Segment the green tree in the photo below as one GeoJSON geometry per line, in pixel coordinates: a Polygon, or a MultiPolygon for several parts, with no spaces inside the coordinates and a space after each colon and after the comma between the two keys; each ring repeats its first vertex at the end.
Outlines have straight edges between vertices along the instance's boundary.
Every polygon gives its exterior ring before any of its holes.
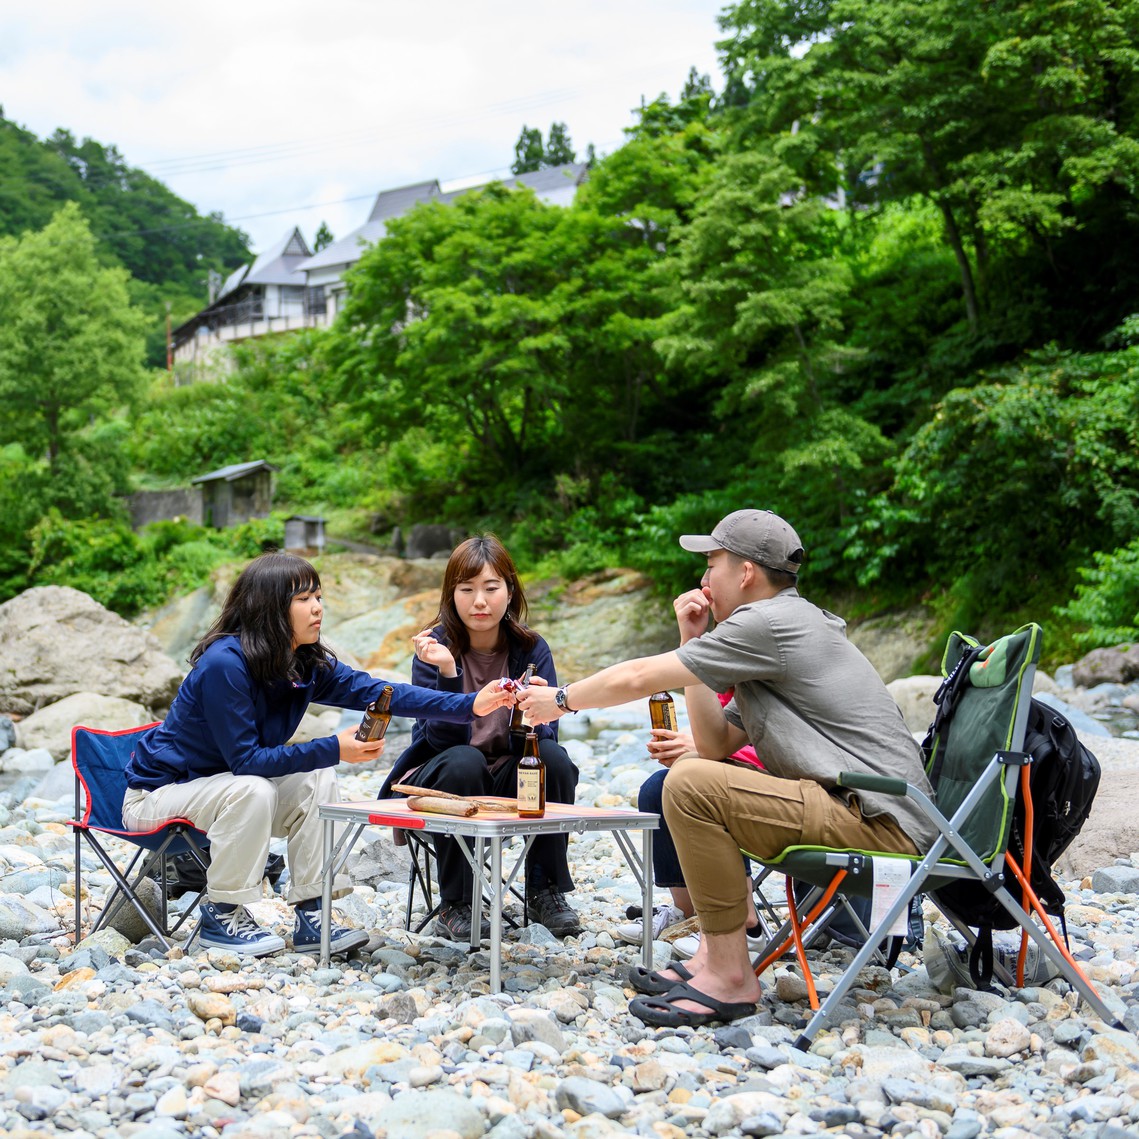
{"type": "MultiPolygon", "coordinates": [[[[802,171],[808,187],[823,194],[842,184],[851,203],[883,203],[921,195],[939,211],[943,238],[956,260],[968,327],[977,334],[987,307],[993,324],[1007,319],[1004,296],[1038,288],[1036,278],[1058,293],[1098,288],[1103,265],[1090,262],[1080,228],[1098,233],[1108,217],[1129,226],[1120,194],[1133,194],[1137,155],[1134,133],[1139,10],[1131,0],[1095,0],[1087,4],[1055,4],[1040,0],[746,0],[729,8],[721,21],[728,37],[721,45],[730,90],[747,93],[748,107],[736,117],[741,142],[779,132],[815,134],[820,142],[802,171]]],[[[1108,328],[1125,314],[1116,308],[1108,315],[1108,328]]]]}
{"type": "Polygon", "coordinates": [[[548,133],[542,161],[543,166],[551,167],[576,162],[576,155],[569,134],[567,126],[564,122],[553,122],[548,133]]]}
{"type": "Polygon", "coordinates": [[[57,472],[69,442],[90,420],[131,402],[139,394],[143,378],[142,366],[144,318],[129,306],[126,270],[100,267],[95,241],[77,206],[69,203],[39,232],[0,241],[0,441],[19,441],[30,456],[46,455],[52,474],[57,472]]]}
{"type": "Polygon", "coordinates": [[[314,251],[319,252],[333,243],[335,239],[331,231],[326,222],[322,220],[318,228],[314,238],[314,251]]]}
{"type": "Polygon", "coordinates": [[[541,168],[544,157],[544,149],[541,131],[536,128],[529,128],[524,125],[515,146],[515,157],[511,167],[512,173],[516,175],[536,171],[541,168]]]}

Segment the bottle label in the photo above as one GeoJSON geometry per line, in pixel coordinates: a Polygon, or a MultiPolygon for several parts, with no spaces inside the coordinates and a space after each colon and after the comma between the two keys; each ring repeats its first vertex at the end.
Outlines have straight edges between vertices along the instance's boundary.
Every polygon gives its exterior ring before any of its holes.
{"type": "Polygon", "coordinates": [[[539,771],[528,771],[520,769],[518,773],[517,796],[519,809],[538,810],[541,806],[541,775],[539,771]]]}

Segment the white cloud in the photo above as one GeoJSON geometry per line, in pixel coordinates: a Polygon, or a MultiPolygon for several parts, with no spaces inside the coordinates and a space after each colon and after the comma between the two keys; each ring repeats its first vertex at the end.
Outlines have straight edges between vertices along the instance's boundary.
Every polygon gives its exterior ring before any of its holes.
{"type": "Polygon", "coordinates": [[[269,244],[294,223],[311,239],[321,218],[340,236],[363,221],[368,198],[379,190],[431,178],[448,181],[506,171],[522,124],[546,131],[553,120],[565,121],[580,154],[591,141],[603,152],[617,146],[641,97],[676,96],[692,64],[718,81],[714,50],[721,0],[577,0],[571,4],[493,0],[481,3],[427,0],[411,6],[372,0],[280,1],[204,0],[180,10],[141,0],[47,0],[37,7],[0,16],[0,93],[5,115],[43,137],[59,127],[118,146],[129,162],[155,174],[202,211],[219,210],[253,236],[255,248],[269,244]]]}

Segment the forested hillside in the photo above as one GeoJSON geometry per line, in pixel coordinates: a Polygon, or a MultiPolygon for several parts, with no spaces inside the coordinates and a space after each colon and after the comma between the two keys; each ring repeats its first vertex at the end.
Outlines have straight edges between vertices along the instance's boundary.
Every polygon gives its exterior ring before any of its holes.
{"type": "MultiPolygon", "coordinates": [[[[1046,622],[1051,652],[1139,635],[1139,264],[1137,250],[1139,11],[1131,3],[1096,0],[1061,6],[1039,0],[744,0],[723,10],[722,85],[692,74],[680,94],[643,105],[624,145],[597,163],[570,209],[496,186],[448,205],[424,204],[397,220],[352,273],[349,303],[331,330],[242,346],[228,381],[173,388],[158,382],[119,414],[95,414],[63,441],[64,453],[119,431],[123,479],[184,480],[210,467],[258,456],[281,465],[279,505],[328,514],[335,532],[356,538],[420,520],[498,529],[526,567],[575,574],[630,561],[655,575],[664,593],[693,582],[693,562],[674,541],[744,504],[770,506],[793,520],[808,547],[805,590],[856,615],[923,598],[950,624],[983,631],[1030,617],[1046,622]]],[[[67,571],[96,580],[110,549],[138,586],[115,597],[122,607],[143,603],[209,562],[208,537],[171,528],[136,537],[92,494],[81,511],[54,499],[55,514],[10,537],[7,589],[67,571]]],[[[19,477],[43,470],[25,454],[19,477]]]]}
{"type": "Polygon", "coordinates": [[[130,299],[147,314],[147,359],[151,365],[165,364],[165,304],[170,303],[174,325],[199,310],[206,301],[206,275],[210,269],[225,273],[249,259],[246,235],[214,216],[204,216],[144,171],[128,166],[115,147],[86,138],[79,143],[67,129],[57,129],[51,137],[43,141],[4,117],[0,107],[0,236],[42,229],[65,202],[77,203],[98,241],[100,260],[123,266],[130,274],[130,299]]]}

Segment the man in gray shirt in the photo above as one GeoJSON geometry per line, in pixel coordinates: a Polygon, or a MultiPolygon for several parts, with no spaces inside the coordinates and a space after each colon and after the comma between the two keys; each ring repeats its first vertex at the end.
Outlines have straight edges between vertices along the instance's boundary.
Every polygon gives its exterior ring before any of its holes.
{"type": "Polygon", "coordinates": [[[665,688],[684,687],[692,732],[700,757],[675,764],[665,783],[664,811],[704,935],[699,950],[686,966],[675,964],[660,973],[634,970],[629,980],[652,998],[632,1002],[629,1009],[648,1023],[673,1026],[734,1019],[753,1013],[760,992],[745,942],[746,882],[733,868],[742,849],[767,860],[790,845],[805,844],[903,854],[923,853],[936,837],[930,826],[906,799],[838,790],[835,779],[841,772],[862,771],[903,779],[929,792],[919,750],[891,696],[869,662],[846,638],[844,622],[800,597],[795,585],[804,550],[792,526],[769,510],[737,510],[720,521],[709,536],[682,535],[680,545],[708,559],[701,586],[674,601],[682,645],[674,652],[624,662],[554,691],[533,686],[519,699],[535,724],[578,709],[616,705],[665,688]],[[750,741],[766,770],[740,766],[724,759],[750,741]],[[722,709],[715,693],[734,687],[734,699],[722,709]]]}

